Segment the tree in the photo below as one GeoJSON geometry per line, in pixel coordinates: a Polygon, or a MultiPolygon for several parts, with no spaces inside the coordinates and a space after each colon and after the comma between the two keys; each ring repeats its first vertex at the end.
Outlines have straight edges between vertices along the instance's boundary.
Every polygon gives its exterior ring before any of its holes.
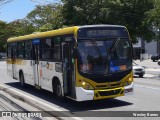
{"type": "Polygon", "coordinates": [[[6,45],[6,41],[8,37],[7,34],[7,23],[2,21],[0,21],[0,51],[5,51],[6,45]]]}
{"type": "MultiPolygon", "coordinates": [[[[143,24],[146,17],[145,13],[154,8],[154,2],[151,0],[121,0],[122,7],[121,5],[120,9],[117,9],[117,16],[114,18],[119,21],[128,28],[130,33],[133,40],[136,40],[136,37],[140,37],[148,41],[150,41],[152,39],[152,35],[153,35],[150,31],[150,30],[146,24],[143,24]]],[[[120,24],[119,22],[118,24],[120,24]]]]}
{"type": "Polygon", "coordinates": [[[160,33],[159,35],[158,30],[160,30],[160,1],[158,0],[154,0],[154,9],[149,10],[151,11],[146,12],[146,16],[147,16],[144,22],[145,26],[146,24],[152,33],[153,33],[155,39],[158,35],[159,39],[160,39],[160,33]]]}
{"type": "Polygon", "coordinates": [[[27,20],[23,19],[21,20],[17,20],[7,24],[6,22],[0,21],[0,51],[5,51],[6,47],[6,42],[8,38],[13,37],[24,35],[33,33],[35,30],[35,29],[30,23],[29,24],[27,20]]]}
{"type": "Polygon", "coordinates": [[[20,36],[33,33],[35,31],[35,27],[33,26],[32,25],[32,24],[27,21],[29,20],[24,19],[20,19],[15,21],[14,21],[8,24],[9,29],[10,33],[10,37],[19,36],[20,36]]]}
{"type": "Polygon", "coordinates": [[[43,31],[55,29],[60,28],[63,26],[63,18],[61,13],[62,5],[60,4],[51,4],[47,5],[38,5],[35,10],[34,10],[28,14],[26,18],[37,30],[38,31],[43,31]]]}
{"type": "Polygon", "coordinates": [[[150,32],[147,26],[148,25],[143,24],[143,22],[146,17],[145,13],[154,8],[152,0],[63,0],[64,4],[63,9],[63,15],[65,20],[65,24],[68,25],[76,25],[95,24],[117,24],[126,26],[129,30],[131,37],[134,41],[136,37],[142,37],[149,40],[151,37],[150,32]]]}
{"type": "Polygon", "coordinates": [[[101,15],[105,12],[107,13],[105,14],[106,16],[108,12],[109,14],[109,9],[104,6],[106,3],[106,1],[104,0],[63,0],[64,3],[63,10],[62,12],[65,19],[65,24],[70,26],[71,25],[78,25],[95,24],[100,24],[102,21],[101,17],[102,17],[101,15]]]}

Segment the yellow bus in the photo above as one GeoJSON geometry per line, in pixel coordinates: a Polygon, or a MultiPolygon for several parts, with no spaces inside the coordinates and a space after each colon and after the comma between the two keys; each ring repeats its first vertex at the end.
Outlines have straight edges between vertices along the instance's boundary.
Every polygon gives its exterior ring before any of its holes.
{"type": "Polygon", "coordinates": [[[126,27],[118,25],[87,25],[85,26],[76,26],[55,30],[45,32],[41,32],[28,35],[11,38],[7,39],[7,73],[15,79],[19,80],[21,85],[24,86],[27,84],[35,86],[36,88],[43,89],[53,92],[57,98],[62,98],[67,97],[77,101],[97,100],[102,99],[113,98],[126,95],[133,94],[133,85],[132,60],[132,47],[128,31],[126,27]]]}

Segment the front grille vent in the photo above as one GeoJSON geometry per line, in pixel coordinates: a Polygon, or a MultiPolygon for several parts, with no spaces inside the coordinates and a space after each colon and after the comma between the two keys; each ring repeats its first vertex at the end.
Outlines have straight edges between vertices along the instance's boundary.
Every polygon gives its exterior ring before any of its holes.
{"type": "Polygon", "coordinates": [[[95,86],[99,88],[100,87],[108,87],[105,85],[99,85],[95,86]]]}
{"type": "Polygon", "coordinates": [[[115,84],[111,84],[111,86],[119,86],[121,84],[119,83],[115,84]]]}
{"type": "Polygon", "coordinates": [[[107,96],[116,95],[120,93],[121,91],[121,89],[116,89],[118,90],[105,91],[100,91],[98,92],[100,96],[107,96]]]}

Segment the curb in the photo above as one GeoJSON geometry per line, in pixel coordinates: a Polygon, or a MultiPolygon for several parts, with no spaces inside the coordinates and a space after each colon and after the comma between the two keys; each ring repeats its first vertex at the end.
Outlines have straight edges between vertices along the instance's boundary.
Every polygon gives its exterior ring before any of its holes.
{"type": "Polygon", "coordinates": [[[58,108],[54,108],[46,104],[41,102],[42,101],[37,101],[37,99],[33,98],[30,97],[20,92],[15,90],[14,88],[10,87],[8,87],[5,85],[0,84],[0,91],[3,91],[8,94],[12,97],[14,97],[14,98],[26,103],[42,111],[43,111],[52,117],[54,117],[59,120],[66,120],[66,118],[63,118],[64,116],[69,118],[70,119],[72,118],[73,120],[75,116],[72,115],[68,113],[62,112],[62,110],[58,108]],[[55,113],[53,112],[50,111],[55,111],[55,113]]]}

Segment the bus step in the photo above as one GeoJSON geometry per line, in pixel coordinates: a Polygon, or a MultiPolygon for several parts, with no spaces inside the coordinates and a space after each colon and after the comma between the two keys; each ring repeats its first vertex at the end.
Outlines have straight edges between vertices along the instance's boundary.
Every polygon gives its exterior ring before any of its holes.
{"type": "Polygon", "coordinates": [[[41,89],[41,87],[37,85],[35,85],[36,90],[37,89],[41,89]]]}

